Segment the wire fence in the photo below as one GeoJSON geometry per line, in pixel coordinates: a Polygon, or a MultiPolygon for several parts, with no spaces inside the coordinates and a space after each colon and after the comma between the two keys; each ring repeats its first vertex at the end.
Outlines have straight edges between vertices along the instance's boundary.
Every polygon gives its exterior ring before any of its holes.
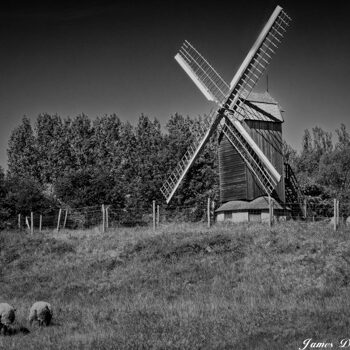
{"type": "Polygon", "coordinates": [[[74,208],[62,208],[52,209],[42,213],[31,213],[27,215],[19,214],[7,222],[7,228],[18,228],[29,232],[50,230],[71,230],[96,228],[103,232],[109,229],[121,227],[142,226],[155,228],[159,226],[174,223],[197,223],[201,222],[210,225],[217,221],[242,222],[242,221],[253,222],[296,220],[315,222],[321,221],[335,223],[336,227],[346,226],[350,227],[350,203],[344,201],[342,202],[332,199],[308,198],[301,203],[275,203],[271,208],[267,206],[250,209],[249,207],[223,212],[217,211],[218,205],[211,200],[198,202],[194,205],[171,205],[157,204],[154,200],[146,209],[126,208],[118,208],[108,205],[74,208]],[[221,219],[218,218],[221,213],[221,219]]]}

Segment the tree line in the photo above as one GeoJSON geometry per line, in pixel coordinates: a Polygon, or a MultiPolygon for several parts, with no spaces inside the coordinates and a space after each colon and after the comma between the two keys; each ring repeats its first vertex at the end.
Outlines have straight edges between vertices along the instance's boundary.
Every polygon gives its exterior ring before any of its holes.
{"type": "MultiPolygon", "coordinates": [[[[36,119],[33,126],[27,117],[23,117],[21,123],[12,131],[8,145],[8,169],[6,173],[0,167],[0,218],[3,223],[18,213],[43,212],[59,207],[83,207],[101,204],[109,204],[116,208],[140,212],[149,210],[152,200],[163,202],[160,188],[165,178],[176,165],[203,125],[208,122],[208,116],[193,118],[176,114],[171,116],[163,129],[158,121],[142,114],[135,125],[123,121],[115,114],[96,118],[92,120],[84,114],[71,118],[62,118],[57,115],[41,114],[36,119]]],[[[343,124],[336,131],[336,137],[317,126],[311,130],[305,130],[300,151],[298,152],[285,142],[283,146],[285,161],[289,162],[293,169],[305,194],[319,202],[336,197],[342,201],[350,201],[350,135],[343,124]]],[[[190,171],[181,188],[171,202],[173,206],[195,206],[205,201],[208,196],[219,202],[219,184],[216,134],[211,140],[190,171]]]]}
{"type": "Polygon", "coordinates": [[[340,215],[345,217],[350,215],[350,136],[344,124],[341,124],[339,128],[335,130],[335,136],[330,132],[325,131],[320,127],[316,126],[310,130],[306,129],[303,136],[300,153],[298,152],[284,142],[283,152],[285,161],[289,163],[297,176],[298,182],[309,203],[321,207],[330,203],[333,198],[337,198],[342,204],[340,215]]]}
{"type": "MultiPolygon", "coordinates": [[[[19,125],[12,131],[8,145],[8,172],[0,171],[0,185],[2,193],[1,214],[3,218],[30,211],[43,212],[59,207],[83,207],[101,204],[108,204],[116,208],[141,212],[149,210],[154,199],[159,203],[164,201],[160,188],[166,176],[176,165],[202,125],[208,120],[208,116],[200,117],[194,119],[177,114],[172,115],[163,130],[157,118],[152,120],[147,116],[141,115],[135,125],[121,121],[117,115],[108,115],[92,120],[84,114],[71,118],[62,118],[57,115],[42,114],[37,117],[33,126],[28,118],[24,117],[19,125]]],[[[218,191],[217,158],[215,143],[212,141],[196,162],[185,182],[172,201],[173,205],[193,205],[210,195],[214,198],[218,191]]]]}

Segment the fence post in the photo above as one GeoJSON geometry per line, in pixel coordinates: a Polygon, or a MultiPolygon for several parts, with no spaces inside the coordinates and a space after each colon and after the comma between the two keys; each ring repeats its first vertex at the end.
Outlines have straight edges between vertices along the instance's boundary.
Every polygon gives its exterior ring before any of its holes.
{"type": "Polygon", "coordinates": [[[21,228],[21,214],[18,214],[18,227],[20,231],[21,228]]]}
{"type": "Polygon", "coordinates": [[[214,200],[212,200],[211,203],[211,214],[212,222],[214,223],[216,222],[215,211],[215,206],[216,204],[214,200]]]}
{"type": "Polygon", "coordinates": [[[333,221],[334,226],[334,231],[338,230],[337,229],[337,199],[334,198],[334,218],[333,216],[334,222],[333,221]]]}
{"type": "Polygon", "coordinates": [[[33,236],[34,230],[34,215],[32,211],[31,212],[31,221],[30,225],[31,227],[30,231],[31,229],[31,233],[33,236]]]}
{"type": "Polygon", "coordinates": [[[269,227],[271,228],[273,224],[273,214],[274,216],[273,209],[273,203],[272,198],[271,196],[267,197],[269,198],[269,227]]]}
{"type": "Polygon", "coordinates": [[[27,215],[25,218],[25,222],[27,226],[28,230],[30,230],[30,227],[27,215]]]}
{"type": "Polygon", "coordinates": [[[106,222],[106,229],[110,228],[109,227],[109,215],[108,210],[109,212],[109,206],[107,206],[105,210],[106,222]]]}
{"type": "Polygon", "coordinates": [[[207,204],[207,227],[210,228],[211,226],[211,202],[210,197],[208,197],[207,204]]]}
{"type": "Polygon", "coordinates": [[[65,229],[67,220],[68,213],[68,209],[66,209],[65,212],[64,222],[63,225],[63,229],[65,229]]]}
{"type": "Polygon", "coordinates": [[[62,211],[61,207],[59,210],[57,225],[57,232],[59,232],[60,227],[60,223],[62,211]]]}
{"type": "Polygon", "coordinates": [[[340,217],[339,208],[340,204],[339,203],[339,199],[337,199],[337,227],[339,227],[340,223],[340,217]]]}
{"type": "Polygon", "coordinates": [[[103,203],[102,206],[102,232],[105,233],[105,207],[103,203]]]}
{"type": "Polygon", "coordinates": [[[304,218],[307,219],[307,200],[308,199],[304,198],[304,203],[303,208],[304,214],[304,218]]]}
{"type": "Polygon", "coordinates": [[[160,207],[161,206],[157,205],[157,223],[156,221],[157,228],[159,226],[160,220],[160,207]]]}
{"type": "Polygon", "coordinates": [[[155,232],[156,228],[156,203],[154,199],[152,203],[153,211],[153,229],[155,232]]]}
{"type": "Polygon", "coordinates": [[[43,231],[42,230],[42,214],[40,214],[39,221],[39,232],[43,231]]]}

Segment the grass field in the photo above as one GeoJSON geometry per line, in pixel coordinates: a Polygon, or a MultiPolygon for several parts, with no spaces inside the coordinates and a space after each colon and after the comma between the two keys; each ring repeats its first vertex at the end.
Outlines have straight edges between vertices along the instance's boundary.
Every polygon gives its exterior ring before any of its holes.
{"type": "Polygon", "coordinates": [[[334,232],[328,225],[287,222],[270,228],[263,225],[215,226],[211,230],[199,225],[179,225],[167,226],[155,233],[145,228],[117,230],[103,234],[92,231],[48,232],[32,236],[17,232],[0,232],[0,302],[7,302],[15,306],[18,325],[27,326],[31,332],[26,335],[0,336],[0,348],[9,349],[199,349],[298,349],[306,338],[334,343],[335,348],[341,338],[350,338],[350,230],[334,232]],[[41,329],[29,326],[26,320],[31,304],[37,300],[47,300],[54,306],[53,326],[41,329]]]}

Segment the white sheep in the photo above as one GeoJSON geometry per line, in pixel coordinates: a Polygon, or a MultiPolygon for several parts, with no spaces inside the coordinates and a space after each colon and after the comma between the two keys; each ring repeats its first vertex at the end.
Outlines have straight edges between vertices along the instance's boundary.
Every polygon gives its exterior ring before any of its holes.
{"type": "Polygon", "coordinates": [[[3,334],[7,334],[9,330],[9,326],[14,322],[15,318],[15,311],[17,310],[7,303],[0,303],[0,333],[2,330],[3,334]]]}
{"type": "Polygon", "coordinates": [[[53,311],[51,305],[48,303],[43,301],[39,301],[34,303],[30,309],[29,318],[29,322],[31,326],[34,321],[37,321],[40,326],[48,326],[50,323],[53,315],[53,311]]]}

